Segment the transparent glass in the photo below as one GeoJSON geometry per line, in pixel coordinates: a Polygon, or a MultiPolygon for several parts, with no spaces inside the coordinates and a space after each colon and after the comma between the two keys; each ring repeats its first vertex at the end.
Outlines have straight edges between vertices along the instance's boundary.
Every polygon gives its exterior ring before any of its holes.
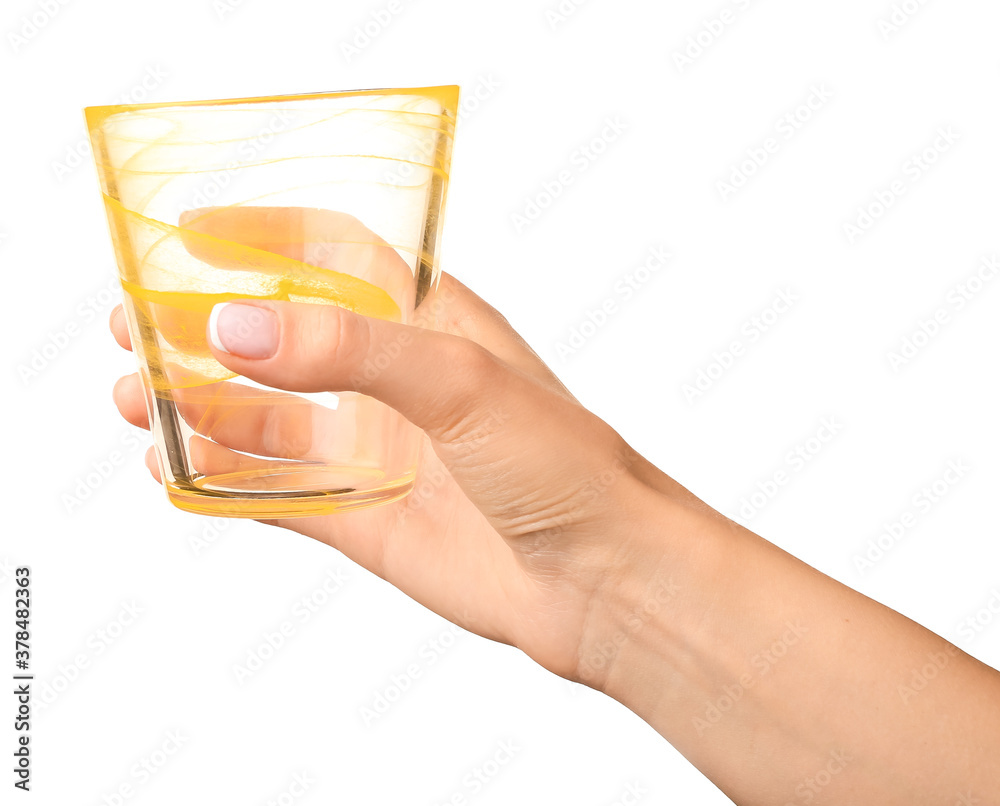
{"type": "Polygon", "coordinates": [[[129,331],[143,381],[160,471],[169,500],[182,509],[207,514],[260,518],[304,516],[389,502],[405,496],[413,486],[420,434],[403,416],[376,400],[354,392],[295,394],[268,388],[230,372],[211,356],[205,330],[214,303],[249,298],[339,305],[365,315],[406,323],[434,323],[424,312],[439,280],[438,255],[458,99],[458,86],[373,90],[199,102],[91,107],[84,109],[118,264],[129,331]]]}

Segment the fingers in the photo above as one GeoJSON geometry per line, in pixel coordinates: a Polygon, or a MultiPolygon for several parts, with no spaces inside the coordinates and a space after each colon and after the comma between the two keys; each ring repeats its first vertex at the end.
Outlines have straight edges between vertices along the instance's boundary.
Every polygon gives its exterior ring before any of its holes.
{"type": "MultiPolygon", "coordinates": [[[[179,221],[184,246],[191,255],[217,268],[243,270],[247,267],[247,248],[283,256],[304,265],[300,268],[317,267],[350,275],[378,287],[390,295],[400,310],[412,309],[415,289],[413,272],[395,248],[353,216],[333,210],[296,207],[231,206],[202,208],[182,213],[179,221]]],[[[292,267],[276,267],[287,274],[292,267]]]]}
{"type": "MultiPolygon", "coordinates": [[[[247,455],[240,452],[231,450],[210,440],[195,436],[188,443],[189,457],[192,467],[197,473],[207,477],[214,477],[231,474],[265,474],[277,471],[286,482],[291,480],[290,474],[296,463],[283,460],[269,460],[247,455]]],[[[311,469],[309,464],[303,464],[303,470],[311,469]]]]}
{"type": "MultiPolygon", "coordinates": [[[[180,221],[185,249],[195,257],[218,268],[245,269],[244,255],[233,253],[232,246],[241,245],[324,268],[344,272],[386,289],[403,310],[412,302],[412,275],[409,268],[392,247],[352,216],[334,211],[299,208],[246,207],[222,207],[193,210],[182,214],[180,221]]],[[[442,272],[436,292],[438,302],[432,327],[471,339],[513,366],[535,378],[549,388],[575,400],[553,373],[497,311],[451,275],[442,272]]],[[[123,311],[119,305],[111,314],[111,328],[120,346],[131,349],[123,311]]],[[[208,311],[199,322],[198,345],[205,347],[201,334],[208,311]]],[[[432,306],[433,300],[428,299],[417,313],[432,306]]]]}
{"type": "Polygon", "coordinates": [[[119,303],[112,311],[110,317],[109,324],[112,334],[119,345],[125,349],[132,351],[132,346],[127,326],[126,318],[124,314],[123,306],[119,303]]]}
{"type": "Polygon", "coordinates": [[[156,456],[156,451],[155,446],[150,446],[145,453],[145,463],[151,474],[157,483],[162,483],[162,481],[156,456]]]}
{"type": "MultiPolygon", "coordinates": [[[[213,310],[209,336],[216,359],[231,370],[268,386],[297,392],[356,391],[382,401],[442,443],[461,442],[504,409],[508,419],[516,414],[521,418],[532,408],[539,408],[537,416],[550,420],[554,403],[539,391],[553,391],[479,344],[454,335],[362,316],[335,306],[297,304],[277,301],[250,300],[218,306],[213,310]]],[[[505,352],[524,365],[532,360],[513,339],[497,337],[504,325],[494,320],[481,327],[505,345],[505,352]]],[[[528,419],[526,428],[538,427],[528,419]]]]}
{"type": "MultiPolygon", "coordinates": [[[[481,345],[508,363],[571,399],[575,399],[541,359],[510,325],[500,313],[450,274],[442,273],[438,289],[426,304],[430,307],[438,300],[433,322],[426,322],[442,331],[467,338],[481,345]]],[[[117,305],[110,315],[110,328],[117,343],[126,350],[133,350],[122,305],[117,305]]]]}
{"type": "MultiPolygon", "coordinates": [[[[180,219],[185,247],[195,257],[219,268],[243,269],[245,261],[228,248],[228,244],[239,244],[360,278],[387,291],[403,311],[412,307],[414,289],[412,272],[394,248],[355,217],[338,211],[304,208],[236,206],[202,208],[183,213],[180,219]],[[212,237],[208,239],[195,237],[195,233],[212,237]]],[[[495,309],[450,275],[442,273],[437,291],[437,328],[471,339],[504,360],[572,399],[570,394],[549,369],[495,309]]],[[[432,307],[429,299],[422,308],[432,307]]]]}
{"type": "Polygon", "coordinates": [[[299,304],[277,301],[247,300],[214,308],[209,331],[215,359],[233,371],[267,386],[296,392],[355,391],[383,402],[426,432],[439,456],[459,486],[502,533],[509,536],[539,531],[567,505],[566,495],[574,499],[574,513],[600,513],[589,479],[610,473],[615,480],[634,462],[630,450],[611,428],[567,396],[559,394],[475,342],[451,334],[363,316],[336,306],[299,304]],[[539,480],[560,480],[555,486],[539,480]]]}
{"type": "Polygon", "coordinates": [[[137,372],[118,379],[113,389],[113,399],[122,417],[130,424],[147,430],[150,428],[141,380],[137,372]]]}
{"type": "Polygon", "coordinates": [[[294,304],[282,302],[249,300],[215,307],[209,326],[214,357],[233,371],[270,386],[297,392],[357,391],[383,401],[432,435],[443,439],[474,406],[483,403],[480,393],[484,377],[501,372],[502,362],[483,347],[456,336],[361,316],[335,306],[294,304]]]}
{"type": "MultiPolygon", "coordinates": [[[[356,218],[345,213],[325,209],[294,207],[229,206],[200,208],[183,212],[179,219],[179,225],[188,231],[209,235],[215,238],[286,256],[296,260],[307,260],[308,246],[314,243],[354,242],[385,246],[386,242],[366,227],[356,218]]],[[[226,264],[227,254],[214,254],[209,249],[210,244],[194,242],[189,245],[196,257],[224,268],[241,268],[226,264]]]]}
{"type": "MultiPolygon", "coordinates": [[[[149,430],[149,426],[143,391],[140,378],[137,372],[118,379],[113,389],[113,398],[120,413],[126,421],[135,426],[149,430]]],[[[161,479],[154,446],[150,446],[145,453],[145,463],[155,480],[159,483],[161,479]]]]}
{"type": "MultiPolygon", "coordinates": [[[[262,390],[236,383],[225,382],[192,389],[174,389],[172,398],[180,415],[200,439],[213,441],[232,451],[284,459],[314,461],[329,456],[330,446],[337,446],[345,452],[360,451],[358,430],[375,430],[376,424],[384,421],[384,411],[377,402],[355,395],[342,395],[335,410],[299,396],[283,392],[262,390]]],[[[148,416],[140,376],[135,372],[118,380],[112,395],[123,419],[138,427],[149,429],[148,416]]]]}
{"type": "Polygon", "coordinates": [[[328,458],[333,447],[346,455],[358,451],[358,430],[377,430],[376,424],[385,420],[384,405],[358,395],[344,394],[337,399],[329,395],[330,405],[323,405],[295,394],[264,390],[238,383],[226,382],[198,388],[172,391],[172,397],[180,414],[196,434],[233,450],[263,456],[319,462],[328,458]]]}
{"type": "MultiPolygon", "coordinates": [[[[252,470],[261,471],[279,467],[287,473],[290,462],[281,459],[292,458],[307,462],[311,458],[308,452],[295,445],[294,437],[284,440],[281,446],[276,446],[265,436],[273,429],[310,427],[312,419],[308,413],[303,416],[303,406],[311,406],[315,414],[325,413],[328,425],[334,423],[333,412],[292,395],[284,395],[296,403],[292,410],[280,407],[276,409],[265,406],[240,406],[239,412],[243,417],[224,418],[217,412],[212,412],[213,419],[202,422],[218,423],[224,419],[225,427],[217,427],[214,433],[208,428],[196,428],[199,432],[189,442],[192,464],[197,471],[208,476],[252,470]],[[268,416],[283,416],[282,424],[269,426],[265,423],[268,416]],[[266,460],[245,454],[272,455],[276,460],[266,460]],[[288,448],[284,453],[275,447],[288,448]]],[[[131,424],[143,428],[149,428],[141,381],[137,372],[119,379],[114,388],[113,397],[123,418],[131,424]]],[[[146,465],[159,481],[159,472],[153,446],[146,453],[146,465]]],[[[195,409],[189,404],[177,406],[180,412],[192,415],[195,409]]],[[[327,445],[328,432],[324,437],[322,448],[327,445]]],[[[195,427],[191,417],[185,417],[189,424],[195,427]]]]}

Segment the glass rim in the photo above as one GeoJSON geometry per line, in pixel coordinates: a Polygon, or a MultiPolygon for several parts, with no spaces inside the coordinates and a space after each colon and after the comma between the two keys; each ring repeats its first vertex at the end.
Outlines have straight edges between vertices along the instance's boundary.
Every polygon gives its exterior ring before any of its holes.
{"type": "Polygon", "coordinates": [[[205,108],[224,106],[257,104],[262,105],[280,103],[286,101],[305,101],[356,96],[403,95],[419,96],[437,100],[452,117],[456,117],[460,86],[455,84],[399,88],[393,87],[286,94],[219,99],[153,102],[86,106],[83,110],[89,130],[98,127],[110,116],[124,112],[180,108],[205,108]]]}

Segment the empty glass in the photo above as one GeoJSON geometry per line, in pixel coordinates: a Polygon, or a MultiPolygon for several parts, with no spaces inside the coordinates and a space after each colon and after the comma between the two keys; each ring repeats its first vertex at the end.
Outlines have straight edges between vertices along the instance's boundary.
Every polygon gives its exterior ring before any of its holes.
{"type": "Polygon", "coordinates": [[[438,255],[459,88],[449,87],[375,90],[199,102],[90,107],[85,112],[120,273],[128,326],[143,382],[160,471],[169,499],[180,508],[199,513],[264,518],[311,515],[397,500],[413,487],[420,432],[392,408],[355,392],[296,394],[268,388],[230,372],[212,357],[205,335],[209,314],[216,302],[250,298],[339,305],[365,315],[404,323],[427,322],[422,310],[438,280],[438,255]]]}

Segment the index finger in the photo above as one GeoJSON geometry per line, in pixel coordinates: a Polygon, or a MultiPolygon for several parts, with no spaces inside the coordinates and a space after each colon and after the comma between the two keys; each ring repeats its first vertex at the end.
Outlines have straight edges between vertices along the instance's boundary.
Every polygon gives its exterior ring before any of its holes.
{"type": "Polygon", "coordinates": [[[395,248],[353,216],[342,212],[318,208],[251,206],[202,207],[182,213],[179,222],[185,247],[191,255],[219,269],[245,269],[245,262],[240,252],[229,245],[239,245],[283,256],[310,266],[353,276],[385,290],[402,311],[410,310],[414,303],[414,271],[395,248]],[[196,237],[190,233],[212,236],[208,239],[196,237]]]}

